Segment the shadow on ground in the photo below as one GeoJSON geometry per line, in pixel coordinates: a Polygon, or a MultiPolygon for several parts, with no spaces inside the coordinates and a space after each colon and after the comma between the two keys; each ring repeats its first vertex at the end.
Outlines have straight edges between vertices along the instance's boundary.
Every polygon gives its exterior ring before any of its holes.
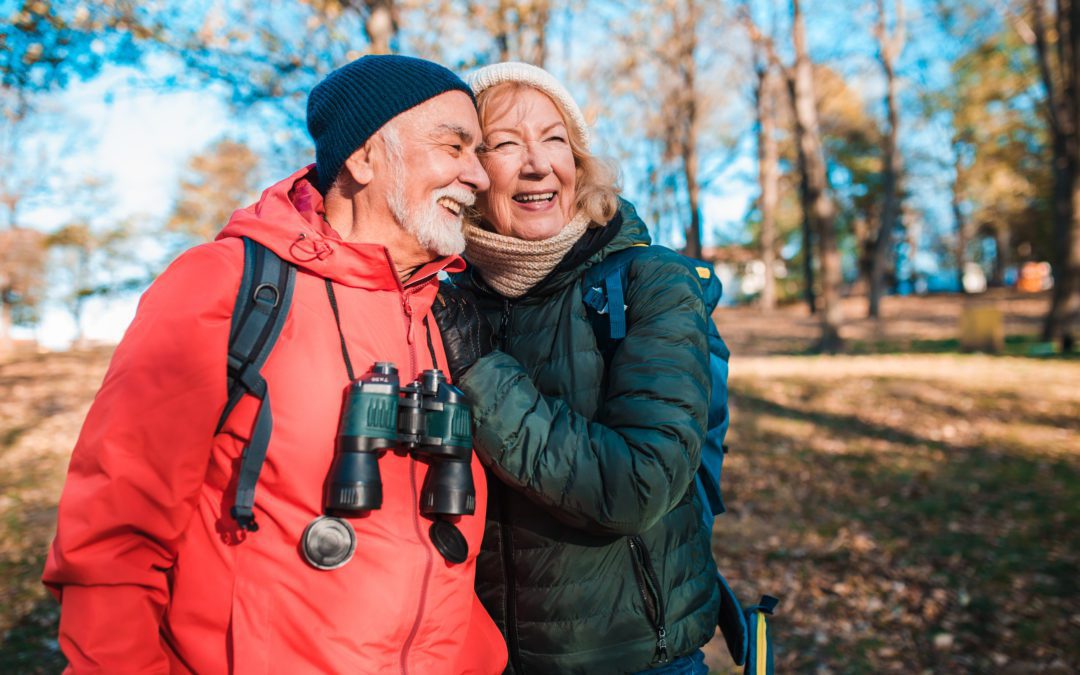
{"type": "MultiPolygon", "coordinates": [[[[988,371],[985,382],[950,379],[948,361],[926,356],[933,373],[889,377],[848,374],[835,380],[806,373],[794,358],[791,373],[733,381],[733,450],[725,469],[725,487],[732,512],[717,522],[716,558],[747,603],[763,590],[785,596],[773,630],[782,644],[779,668],[787,672],[1075,672],[1080,665],[1080,646],[1075,639],[1080,621],[1076,608],[1080,548],[1070,533],[1080,530],[1080,391],[1055,402],[1053,413],[1046,412],[1046,400],[1026,389],[980,393],[996,376],[988,371]],[[1033,431],[1011,435],[1015,426],[1033,431]],[[937,396],[918,396],[929,387],[937,396]],[[934,398],[953,401],[942,408],[934,398]]],[[[1027,367],[1047,368],[1047,381],[1080,378],[1079,364],[1066,364],[1071,372],[1050,372],[1062,365],[1027,363],[1027,367]]],[[[729,659],[716,640],[707,649],[712,667],[722,670],[729,659]]]]}

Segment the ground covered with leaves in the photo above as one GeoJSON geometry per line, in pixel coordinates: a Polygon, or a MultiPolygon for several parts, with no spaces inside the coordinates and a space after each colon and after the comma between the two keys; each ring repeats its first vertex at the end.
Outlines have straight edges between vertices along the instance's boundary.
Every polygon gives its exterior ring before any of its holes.
{"type": "MultiPolygon", "coordinates": [[[[969,355],[910,356],[754,357],[734,361],[731,449],[724,482],[731,511],[718,520],[715,548],[720,565],[747,603],[763,590],[784,597],[773,628],[780,643],[779,664],[784,672],[1076,672],[1080,667],[1080,609],[1077,578],[1080,560],[1080,362],[969,355]]],[[[726,661],[723,646],[710,644],[711,663],[718,667],[726,661]]]]}
{"type": "Polygon", "coordinates": [[[55,530],[56,508],[72,446],[106,367],[112,349],[100,349],[95,351],[18,356],[0,362],[0,673],[58,673],[65,663],[58,652],[55,637],[59,613],[56,605],[40,583],[41,570],[55,530]]]}
{"type": "MultiPolygon", "coordinates": [[[[717,321],[733,346],[731,453],[725,465],[724,489],[730,512],[718,520],[714,547],[721,567],[745,602],[766,591],[784,598],[771,629],[779,642],[778,671],[807,673],[940,672],[1077,672],[1080,668],[1080,543],[1075,533],[1080,530],[1080,360],[1068,357],[963,355],[955,352],[956,317],[966,298],[886,299],[886,323],[851,320],[843,331],[856,355],[832,357],[804,356],[814,339],[814,320],[796,307],[767,316],[748,309],[720,311],[717,321]]],[[[63,665],[54,640],[58,610],[39,582],[70,450],[107,363],[109,349],[79,353],[19,356],[0,362],[0,672],[59,672],[63,665]]],[[[991,299],[1005,308],[1010,354],[1034,353],[1038,314],[1045,309],[1045,297],[1003,295],[991,299]]],[[[718,672],[733,672],[719,638],[706,647],[710,665],[718,672]]]]}

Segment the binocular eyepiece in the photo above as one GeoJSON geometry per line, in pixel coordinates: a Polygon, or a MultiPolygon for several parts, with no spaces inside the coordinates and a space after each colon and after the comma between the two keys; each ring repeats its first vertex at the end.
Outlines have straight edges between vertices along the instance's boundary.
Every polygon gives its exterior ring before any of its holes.
{"type": "Polygon", "coordinates": [[[386,450],[402,450],[431,465],[421,488],[419,508],[421,514],[436,519],[428,531],[433,543],[446,560],[456,563],[463,562],[467,555],[467,542],[455,525],[442,517],[474,514],[475,508],[475,489],[471,474],[472,422],[469,407],[462,392],[447,382],[444,374],[437,369],[425,370],[419,379],[404,387],[400,386],[397,369],[393,363],[377,362],[368,374],[350,384],[338,433],[336,453],[324,488],[324,515],[305,528],[302,550],[309,563],[321,569],[334,569],[348,562],[355,549],[355,531],[345,518],[381,508],[383,495],[378,459],[386,450]]]}

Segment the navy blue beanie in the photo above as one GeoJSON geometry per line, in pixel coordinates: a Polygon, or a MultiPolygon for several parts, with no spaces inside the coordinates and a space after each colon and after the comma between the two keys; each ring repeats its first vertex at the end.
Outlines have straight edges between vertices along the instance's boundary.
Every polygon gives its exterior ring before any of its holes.
{"type": "Polygon", "coordinates": [[[307,126],[316,146],[316,160],[319,190],[325,194],[349,156],[359,148],[379,129],[397,115],[445,92],[459,90],[473,97],[470,87],[450,70],[438,64],[419,58],[395,55],[367,55],[338,68],[313,88],[307,102],[307,126]]]}

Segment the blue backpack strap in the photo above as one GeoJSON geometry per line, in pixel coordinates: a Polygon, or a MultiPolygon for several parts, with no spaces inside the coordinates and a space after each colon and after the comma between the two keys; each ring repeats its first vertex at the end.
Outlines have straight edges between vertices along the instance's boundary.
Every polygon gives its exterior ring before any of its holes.
{"type": "Polygon", "coordinates": [[[629,327],[627,322],[625,301],[629,266],[635,259],[651,251],[652,247],[643,244],[633,246],[614,252],[596,264],[586,270],[583,276],[583,303],[592,311],[590,315],[599,350],[603,356],[605,364],[605,372],[620,341],[625,338],[629,327]]]}
{"type": "Polygon", "coordinates": [[[244,394],[250,394],[261,401],[249,442],[242,454],[232,515],[242,529],[254,532],[258,529],[253,513],[255,489],[265,458],[273,426],[270,395],[265,381],[260,372],[280,333],[291,304],[296,268],[280,258],[271,250],[249,238],[244,238],[244,269],[233,313],[229,341],[227,368],[228,398],[217,427],[218,432],[244,394]]]}
{"type": "Polygon", "coordinates": [[[746,660],[744,669],[744,673],[751,675],[773,675],[775,657],[773,640],[770,632],[766,615],[772,615],[779,602],[777,598],[764,594],[757,605],[745,608],[748,632],[746,660]]]}
{"type": "MultiPolygon", "coordinates": [[[[587,270],[584,275],[583,301],[589,309],[597,344],[605,362],[605,375],[620,341],[627,335],[628,327],[625,302],[630,264],[643,255],[661,256],[669,250],[663,247],[642,245],[627,248],[613,253],[587,270]]],[[[711,388],[706,437],[696,478],[696,488],[705,507],[703,517],[706,525],[711,527],[711,520],[725,510],[720,489],[720,479],[726,447],[723,442],[728,426],[727,386],[729,351],[711,318],[707,322],[707,334],[711,388]]],[[[699,281],[706,313],[710,318],[722,295],[722,285],[709,263],[678,255],[677,259],[691,271],[699,281]]]]}
{"type": "Polygon", "coordinates": [[[774,651],[772,637],[769,633],[766,615],[772,615],[779,603],[779,599],[768,595],[762,595],[758,604],[746,607],[741,606],[736,596],[722,575],[716,571],[721,593],[721,602],[717,622],[734,663],[744,667],[744,673],[752,675],[772,675],[774,665],[774,651]]]}
{"type": "Polygon", "coordinates": [[[720,486],[722,467],[727,448],[724,442],[729,424],[727,383],[730,352],[711,317],[722,296],[722,284],[709,263],[686,257],[686,262],[696,273],[701,284],[703,300],[707,316],[707,339],[710,356],[709,361],[711,391],[708,415],[706,442],[698,475],[698,488],[704,504],[708,506],[708,513],[704,514],[707,522],[725,511],[720,486]],[[717,448],[719,452],[709,452],[708,448],[717,448]]]}

